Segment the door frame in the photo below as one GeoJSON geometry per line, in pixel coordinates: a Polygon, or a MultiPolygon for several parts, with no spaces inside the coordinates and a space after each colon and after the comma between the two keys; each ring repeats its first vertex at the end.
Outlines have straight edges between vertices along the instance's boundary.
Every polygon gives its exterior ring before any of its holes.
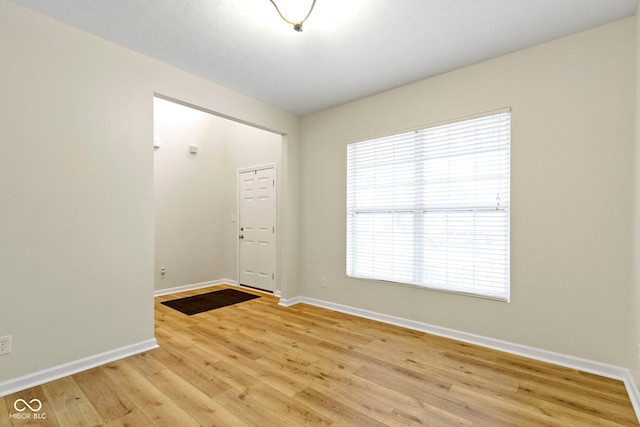
{"type": "Polygon", "coordinates": [[[274,187],[275,199],[275,210],[274,214],[275,220],[274,245],[275,250],[274,271],[275,269],[274,288],[273,295],[277,297],[281,297],[280,272],[278,236],[279,232],[279,224],[278,209],[279,201],[278,182],[279,178],[278,173],[277,164],[272,163],[255,166],[239,168],[236,172],[236,215],[237,221],[235,222],[236,242],[236,282],[239,287],[240,285],[240,244],[239,240],[240,230],[240,222],[241,218],[240,213],[240,176],[242,173],[268,169],[273,169],[275,183],[274,187]]]}

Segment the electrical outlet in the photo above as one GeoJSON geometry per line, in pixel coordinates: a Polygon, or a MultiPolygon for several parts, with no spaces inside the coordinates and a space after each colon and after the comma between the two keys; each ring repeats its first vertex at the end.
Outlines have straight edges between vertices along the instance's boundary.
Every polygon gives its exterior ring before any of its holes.
{"type": "Polygon", "coordinates": [[[6,336],[0,337],[0,355],[7,354],[11,353],[11,335],[6,336]]]}

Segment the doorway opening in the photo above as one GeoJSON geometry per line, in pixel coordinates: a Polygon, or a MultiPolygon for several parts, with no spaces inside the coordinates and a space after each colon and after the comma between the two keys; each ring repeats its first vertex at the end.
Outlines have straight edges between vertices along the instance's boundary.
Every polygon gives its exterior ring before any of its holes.
{"type": "MultiPolygon", "coordinates": [[[[239,285],[239,248],[238,171],[259,165],[273,165],[274,174],[281,159],[282,135],[238,122],[211,112],[188,106],[159,97],[154,97],[154,187],[155,209],[155,294],[160,295],[225,283],[239,285]]],[[[279,294],[278,273],[274,270],[272,292],[279,294]]],[[[273,250],[274,266],[277,266],[277,248],[274,240],[273,250]]],[[[274,194],[273,204],[277,202],[274,194]]]]}

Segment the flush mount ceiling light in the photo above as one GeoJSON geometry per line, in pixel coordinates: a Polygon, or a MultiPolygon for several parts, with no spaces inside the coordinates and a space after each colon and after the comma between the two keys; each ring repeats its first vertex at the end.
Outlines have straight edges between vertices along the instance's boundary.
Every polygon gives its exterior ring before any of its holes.
{"type": "Polygon", "coordinates": [[[308,19],[314,8],[316,0],[312,1],[310,8],[303,20],[297,21],[292,21],[286,18],[280,10],[274,0],[269,0],[274,6],[280,17],[287,23],[293,26],[294,30],[298,32],[303,32],[303,23],[308,19]]]}

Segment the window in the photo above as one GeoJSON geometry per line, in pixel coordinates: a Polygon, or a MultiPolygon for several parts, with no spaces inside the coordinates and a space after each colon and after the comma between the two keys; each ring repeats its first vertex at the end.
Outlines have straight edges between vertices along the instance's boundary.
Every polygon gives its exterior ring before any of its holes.
{"type": "Polygon", "coordinates": [[[347,275],[359,278],[382,280],[509,301],[510,185],[510,111],[351,144],[347,148],[347,275]]]}

